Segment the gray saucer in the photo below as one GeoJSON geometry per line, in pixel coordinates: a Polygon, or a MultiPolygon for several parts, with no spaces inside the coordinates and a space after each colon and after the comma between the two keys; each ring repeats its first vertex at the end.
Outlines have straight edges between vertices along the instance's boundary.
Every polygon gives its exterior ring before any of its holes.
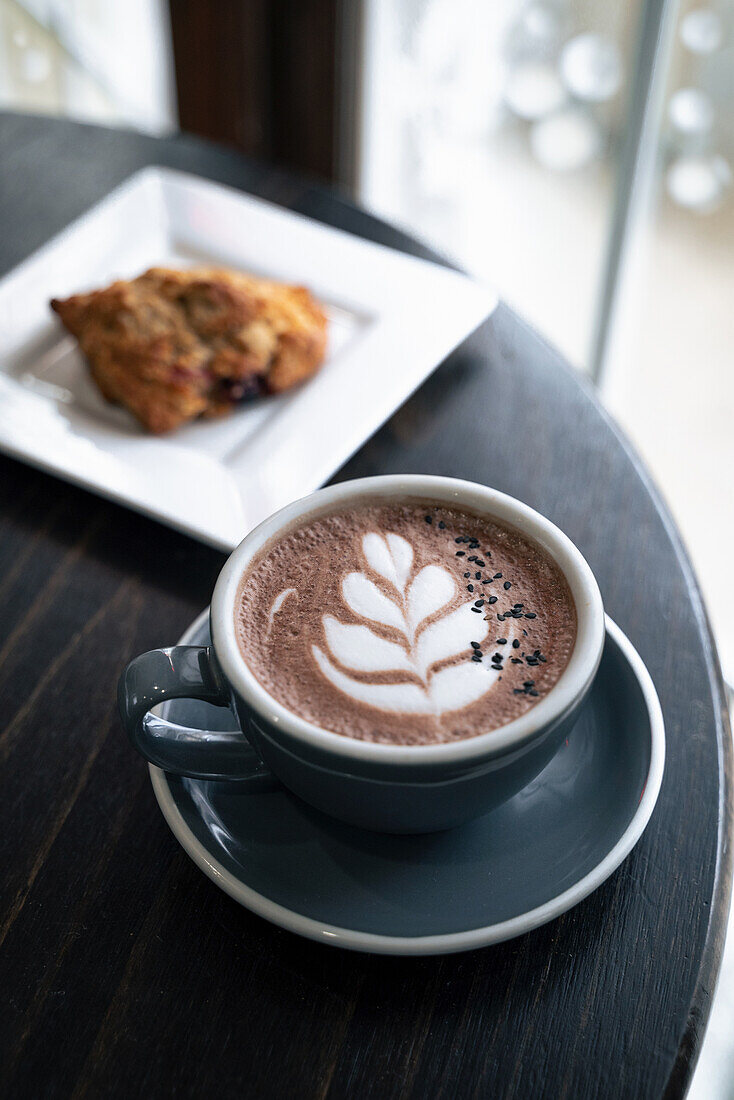
{"type": "MultiPolygon", "coordinates": [[[[504,805],[481,818],[453,830],[420,836],[393,836],[362,831],[321,815],[279,787],[257,790],[169,776],[151,765],[152,783],[161,808],[177,839],[202,870],[239,902],[277,924],[314,939],[353,949],[396,954],[427,954],[471,949],[517,936],[552,919],[586,897],[616,869],[640,837],[654,808],[662,778],[664,755],[663,720],[654,686],[638,654],[616,625],[607,618],[607,640],[598,676],[581,716],[565,746],[535,781],[504,805]]],[[[194,727],[224,729],[235,728],[230,713],[197,701],[170,702],[165,716],[194,727]]],[[[182,644],[207,644],[209,639],[206,613],[184,634],[182,644]]]]}

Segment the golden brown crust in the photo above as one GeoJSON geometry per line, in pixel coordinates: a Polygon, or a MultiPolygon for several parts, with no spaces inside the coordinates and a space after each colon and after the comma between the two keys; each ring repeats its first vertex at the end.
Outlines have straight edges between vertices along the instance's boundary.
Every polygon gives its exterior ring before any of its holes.
{"type": "Polygon", "coordinates": [[[308,290],[222,269],[200,267],[181,271],[155,267],[132,281],[118,281],[104,289],[50,302],[66,329],[75,336],[88,360],[92,376],[107,399],[126,406],[151,432],[166,432],[196,417],[221,415],[237,403],[259,393],[282,391],[312,375],[322,363],[326,346],[326,316],[308,290]]]}

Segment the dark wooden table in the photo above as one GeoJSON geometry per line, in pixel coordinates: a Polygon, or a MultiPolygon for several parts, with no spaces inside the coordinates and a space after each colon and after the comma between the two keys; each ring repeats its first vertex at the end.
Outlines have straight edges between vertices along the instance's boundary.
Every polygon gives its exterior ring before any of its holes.
{"type": "MultiPolygon", "coordinates": [[[[223,556],[140,516],[0,456],[0,761],[0,1002],[0,1095],[15,1098],[139,1096],[306,1097],[650,1097],[683,1095],[696,1059],[718,969],[730,886],[731,752],[719,667],[698,589],[676,531],[638,460],[584,383],[510,309],[502,307],[340,472],[340,477],[399,471],[427,471],[476,479],[517,495],[558,522],[580,546],[596,571],[608,609],[642,652],[661,695],[668,735],[667,769],[659,804],[641,844],[604,886],[566,916],[518,940],[467,955],[422,959],[368,957],[321,946],[279,930],[241,908],[201,875],[175,842],[156,807],[145,766],[122,737],[113,699],[117,674],[132,654],[174,641],[207,602],[223,556]]],[[[428,250],[326,191],[185,136],[164,140],[39,119],[0,117],[0,270],[6,271],[130,173],[149,163],[180,167],[236,186],[358,234],[420,255],[428,250]]]]}

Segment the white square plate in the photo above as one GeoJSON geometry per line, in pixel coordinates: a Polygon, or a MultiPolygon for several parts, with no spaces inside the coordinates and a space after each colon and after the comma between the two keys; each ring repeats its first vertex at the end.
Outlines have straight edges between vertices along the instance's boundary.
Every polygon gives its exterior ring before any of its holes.
{"type": "Polygon", "coordinates": [[[258,522],[278,508],[322,484],[496,306],[495,293],[460,274],[347,234],[228,188],[179,172],[153,168],[138,173],[0,281],[0,450],[152,516],[218,548],[229,550],[258,522]],[[245,404],[226,419],[195,422],[163,437],[148,436],[125,410],[108,404],[95,389],[78,348],[49,311],[49,299],[98,287],[118,278],[132,278],[152,265],[179,266],[216,263],[307,286],[325,306],[329,319],[329,348],[324,366],[316,376],[294,391],[245,404]]]}

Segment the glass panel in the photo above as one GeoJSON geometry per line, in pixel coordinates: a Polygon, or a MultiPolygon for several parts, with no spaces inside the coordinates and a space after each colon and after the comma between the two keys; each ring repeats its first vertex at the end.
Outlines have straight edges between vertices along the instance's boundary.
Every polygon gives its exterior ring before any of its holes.
{"type": "Polygon", "coordinates": [[[403,0],[367,0],[360,196],[371,207],[434,243],[468,269],[495,282],[501,294],[579,366],[588,365],[601,267],[604,259],[615,179],[615,151],[624,121],[626,81],[631,64],[639,5],[557,0],[403,0]]]}
{"type": "Polygon", "coordinates": [[[99,0],[0,0],[0,107],[70,116],[78,119],[130,125],[157,133],[171,128],[175,121],[174,95],[166,0],[125,0],[125,4],[99,0]]]}

